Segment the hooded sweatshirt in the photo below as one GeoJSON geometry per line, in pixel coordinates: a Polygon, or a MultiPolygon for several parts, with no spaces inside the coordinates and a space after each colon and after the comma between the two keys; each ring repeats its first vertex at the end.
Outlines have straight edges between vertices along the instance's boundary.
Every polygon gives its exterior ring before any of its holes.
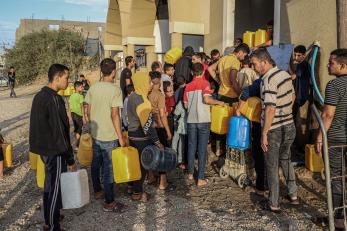
{"type": "Polygon", "coordinates": [[[42,88],[40,92],[36,94],[33,100],[30,118],[30,128],[29,135],[30,151],[37,154],[47,156],[52,156],[61,155],[65,157],[69,165],[74,164],[74,158],[72,148],[70,142],[70,138],[69,129],[70,127],[63,98],[57,94],[57,92],[47,86],[42,88]]]}

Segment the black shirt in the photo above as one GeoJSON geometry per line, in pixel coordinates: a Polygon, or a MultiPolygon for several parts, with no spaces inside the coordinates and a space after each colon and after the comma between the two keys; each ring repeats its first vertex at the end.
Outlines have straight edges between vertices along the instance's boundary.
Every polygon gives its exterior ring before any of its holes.
{"type": "Polygon", "coordinates": [[[126,88],[126,79],[129,79],[132,85],[132,79],[131,81],[132,73],[130,69],[126,67],[126,68],[123,69],[121,73],[120,80],[120,87],[122,91],[123,97],[123,101],[127,95],[126,88]]]}
{"type": "Polygon", "coordinates": [[[347,144],[347,76],[341,76],[328,82],[325,92],[325,103],[323,104],[329,105],[337,107],[336,108],[333,120],[331,126],[328,131],[328,140],[330,144],[344,145],[347,144]]]}
{"type": "Polygon", "coordinates": [[[188,56],[184,56],[186,57],[182,57],[176,62],[175,67],[175,77],[182,76],[185,78],[186,84],[187,84],[192,81],[191,67],[192,65],[191,58],[188,56]]]}
{"type": "Polygon", "coordinates": [[[303,61],[302,63],[295,65],[293,65],[293,70],[296,74],[296,78],[297,79],[293,80],[293,85],[295,92],[296,97],[295,102],[301,106],[305,104],[305,102],[309,99],[310,91],[310,65],[307,61],[303,61]]]}

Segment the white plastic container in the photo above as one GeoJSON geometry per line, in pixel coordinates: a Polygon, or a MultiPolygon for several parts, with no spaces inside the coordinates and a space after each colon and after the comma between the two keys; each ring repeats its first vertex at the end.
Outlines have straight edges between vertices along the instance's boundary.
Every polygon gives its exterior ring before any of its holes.
{"type": "Polygon", "coordinates": [[[85,169],[81,169],[76,172],[67,172],[61,174],[61,189],[63,209],[73,209],[82,207],[90,202],[90,197],[87,171],[85,169]]]}

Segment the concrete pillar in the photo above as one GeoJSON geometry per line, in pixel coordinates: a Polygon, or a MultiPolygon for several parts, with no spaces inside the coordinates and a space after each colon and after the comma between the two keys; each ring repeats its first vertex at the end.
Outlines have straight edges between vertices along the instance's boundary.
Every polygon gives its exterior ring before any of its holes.
{"type": "Polygon", "coordinates": [[[338,0],[337,2],[337,6],[338,20],[337,18],[338,26],[338,47],[341,48],[347,48],[347,37],[346,39],[347,33],[347,0],[338,0]]]}
{"type": "Polygon", "coordinates": [[[281,8],[282,0],[276,0],[274,3],[274,18],[273,35],[273,44],[278,46],[281,40],[280,32],[281,32],[281,12],[281,8]]]}
{"type": "Polygon", "coordinates": [[[127,46],[123,45],[123,56],[124,60],[127,55],[127,46]]]}
{"type": "Polygon", "coordinates": [[[135,45],[133,44],[127,44],[127,56],[131,56],[135,57],[135,45]]]}
{"type": "Polygon", "coordinates": [[[182,33],[178,33],[175,32],[171,33],[171,48],[177,47],[175,48],[181,48],[182,50],[183,38],[182,33]]]}
{"type": "Polygon", "coordinates": [[[157,56],[155,52],[155,46],[146,46],[145,50],[146,54],[146,65],[148,70],[152,69],[151,68],[151,64],[155,61],[157,61],[157,56]]]}
{"type": "Polygon", "coordinates": [[[223,52],[225,48],[233,45],[234,36],[235,12],[235,0],[224,0],[223,5],[223,50],[223,52]]]}

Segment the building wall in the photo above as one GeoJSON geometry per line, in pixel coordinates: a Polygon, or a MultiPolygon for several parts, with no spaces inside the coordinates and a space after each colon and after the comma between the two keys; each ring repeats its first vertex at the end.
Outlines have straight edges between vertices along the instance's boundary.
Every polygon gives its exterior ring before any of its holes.
{"type": "Polygon", "coordinates": [[[105,23],[95,22],[87,22],[71,21],[53,20],[31,19],[21,19],[20,24],[16,31],[16,39],[17,41],[22,37],[27,34],[40,31],[44,29],[49,29],[49,25],[59,25],[59,28],[67,29],[72,30],[77,32],[81,32],[84,38],[88,38],[87,37],[95,39],[98,38],[98,32],[99,26],[101,29],[100,34],[102,42],[103,38],[105,29],[105,23]]]}
{"type": "Polygon", "coordinates": [[[321,92],[324,92],[326,84],[332,77],[328,75],[326,64],[327,65],[329,57],[331,51],[337,48],[337,29],[336,6],[336,1],[330,0],[325,1],[317,0],[283,0],[283,5],[281,11],[281,42],[286,43],[291,43],[296,45],[301,44],[308,46],[314,41],[318,40],[321,46],[320,53],[320,57],[317,63],[317,72],[320,83],[321,92]]]}
{"type": "Polygon", "coordinates": [[[223,46],[223,0],[213,0],[213,1],[210,5],[209,13],[210,15],[210,22],[209,20],[210,28],[210,33],[205,35],[204,42],[204,51],[208,54],[210,53],[212,49],[217,49],[222,52],[223,46]]]}

